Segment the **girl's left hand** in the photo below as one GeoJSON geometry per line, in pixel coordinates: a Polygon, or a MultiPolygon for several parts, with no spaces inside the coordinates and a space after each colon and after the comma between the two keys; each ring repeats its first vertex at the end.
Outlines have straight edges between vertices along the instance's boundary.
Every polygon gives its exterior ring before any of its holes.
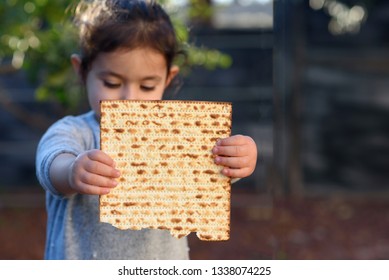
{"type": "Polygon", "coordinates": [[[215,147],[213,148],[212,152],[216,158],[214,160],[216,164],[224,166],[222,173],[227,176],[234,178],[243,178],[248,176],[252,174],[255,169],[256,165],[257,157],[257,149],[256,145],[254,141],[251,137],[242,135],[237,135],[218,140],[215,147]]]}

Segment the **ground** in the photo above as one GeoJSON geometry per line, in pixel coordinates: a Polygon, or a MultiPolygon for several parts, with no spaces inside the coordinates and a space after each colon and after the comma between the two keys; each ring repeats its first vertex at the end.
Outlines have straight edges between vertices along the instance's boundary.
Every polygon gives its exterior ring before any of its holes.
{"type": "MultiPolygon", "coordinates": [[[[189,236],[191,251],[191,259],[389,259],[389,196],[332,195],[298,198],[273,197],[261,194],[233,193],[232,198],[231,225],[231,236],[229,241],[219,242],[206,242],[198,240],[194,233],[189,236]]],[[[28,202],[28,195],[0,195],[0,259],[42,259],[44,247],[46,216],[42,197],[38,194],[34,194],[35,202],[28,202]],[[10,203],[13,198],[16,203],[10,203]]]]}

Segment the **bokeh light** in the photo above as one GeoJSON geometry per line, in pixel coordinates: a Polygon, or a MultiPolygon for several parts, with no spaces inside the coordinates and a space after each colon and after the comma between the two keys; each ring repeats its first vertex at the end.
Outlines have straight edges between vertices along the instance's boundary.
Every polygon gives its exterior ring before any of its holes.
{"type": "Polygon", "coordinates": [[[353,34],[358,33],[363,23],[367,18],[368,14],[366,9],[359,5],[355,5],[350,7],[345,4],[335,0],[310,0],[309,3],[311,8],[315,10],[324,10],[331,18],[331,19],[328,25],[328,28],[332,35],[353,34]]]}

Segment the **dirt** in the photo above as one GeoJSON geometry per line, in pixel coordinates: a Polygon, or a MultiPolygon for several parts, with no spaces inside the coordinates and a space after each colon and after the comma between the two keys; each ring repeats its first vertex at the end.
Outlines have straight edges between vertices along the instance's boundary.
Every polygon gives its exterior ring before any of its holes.
{"type": "MultiPolygon", "coordinates": [[[[191,249],[191,259],[389,259],[389,197],[385,196],[374,197],[368,196],[328,196],[296,199],[286,198],[273,198],[265,195],[249,194],[233,194],[232,201],[231,224],[231,236],[229,241],[221,242],[206,242],[198,240],[195,234],[188,236],[191,249]]],[[[44,249],[46,216],[44,205],[35,205],[31,203],[29,207],[15,206],[9,205],[0,209],[0,259],[42,259],[44,249]]]]}
{"type": "Polygon", "coordinates": [[[191,240],[193,259],[319,259],[389,259],[389,200],[380,198],[369,199],[361,198],[342,198],[336,197],[307,198],[298,200],[286,199],[276,199],[266,206],[247,204],[243,207],[246,200],[241,198],[241,207],[233,208],[231,219],[231,239],[225,244],[206,244],[193,238],[191,240]]]}

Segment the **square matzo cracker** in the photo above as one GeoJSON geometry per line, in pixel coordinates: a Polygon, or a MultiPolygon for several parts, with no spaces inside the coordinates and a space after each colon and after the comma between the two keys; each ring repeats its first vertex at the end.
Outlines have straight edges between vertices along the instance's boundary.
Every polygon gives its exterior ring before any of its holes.
{"type": "Polygon", "coordinates": [[[100,221],[109,223],[120,229],[138,230],[145,228],[169,230],[173,236],[180,238],[197,231],[197,236],[202,240],[228,240],[230,229],[230,202],[231,188],[230,179],[220,173],[222,167],[215,164],[213,155],[211,151],[218,139],[230,136],[232,109],[231,103],[222,102],[188,101],[146,101],[115,100],[115,101],[101,101],[101,150],[112,157],[121,173],[118,186],[107,195],[100,196],[100,221]]]}

